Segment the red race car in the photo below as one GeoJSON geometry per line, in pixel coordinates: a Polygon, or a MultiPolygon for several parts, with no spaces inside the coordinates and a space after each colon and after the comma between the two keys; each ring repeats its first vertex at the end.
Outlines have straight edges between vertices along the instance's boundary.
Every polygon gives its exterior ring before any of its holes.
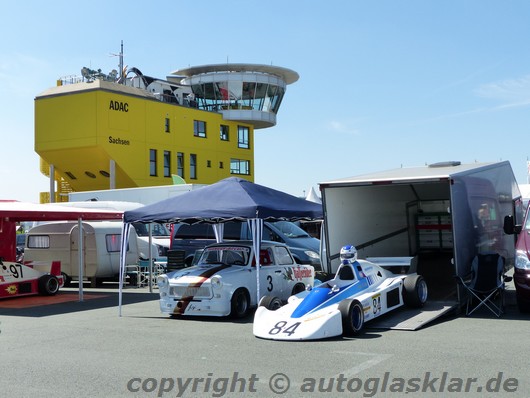
{"type": "Polygon", "coordinates": [[[30,266],[12,262],[8,262],[0,260],[0,299],[11,297],[31,295],[39,294],[44,295],[53,295],[57,293],[60,287],[64,286],[64,280],[61,274],[61,269],[60,262],[52,262],[51,266],[37,265],[30,266]],[[43,271],[45,267],[49,272],[43,271]]]}

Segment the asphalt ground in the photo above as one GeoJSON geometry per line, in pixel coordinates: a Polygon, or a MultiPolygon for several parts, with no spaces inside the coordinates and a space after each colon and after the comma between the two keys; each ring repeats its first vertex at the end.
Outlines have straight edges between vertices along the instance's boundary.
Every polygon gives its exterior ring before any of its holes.
{"type": "Polygon", "coordinates": [[[530,350],[529,315],[520,314],[515,305],[512,288],[508,290],[506,313],[499,319],[483,310],[469,317],[452,313],[416,331],[366,329],[358,337],[306,342],[281,342],[258,339],[252,335],[252,316],[238,321],[226,319],[171,319],[159,312],[156,289],[152,294],[145,288],[124,290],[122,316],[118,316],[118,294],[115,285],[104,289],[84,289],[85,301],[77,302],[76,289],[62,289],[75,298],[53,304],[19,308],[0,307],[0,397],[327,397],[415,396],[460,397],[530,397],[529,354],[530,350]]]}

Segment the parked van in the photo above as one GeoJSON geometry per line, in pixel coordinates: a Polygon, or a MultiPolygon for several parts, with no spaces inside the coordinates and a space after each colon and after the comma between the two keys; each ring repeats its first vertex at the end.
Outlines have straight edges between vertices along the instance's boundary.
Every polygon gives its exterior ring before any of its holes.
{"type": "MultiPolygon", "coordinates": [[[[277,221],[275,222],[264,222],[262,239],[275,242],[280,242],[286,244],[291,251],[297,263],[313,265],[316,269],[320,269],[320,241],[310,235],[295,224],[287,221],[277,221]]],[[[174,224],[173,229],[170,251],[180,250],[185,252],[185,262],[186,266],[191,266],[196,251],[202,249],[207,245],[215,242],[215,237],[213,226],[209,224],[196,224],[192,225],[184,224],[174,224]]],[[[233,221],[224,223],[223,240],[252,240],[251,233],[246,222],[233,221]]]]}
{"type": "MultiPolygon", "coordinates": [[[[79,259],[78,246],[79,234],[77,222],[58,222],[38,225],[28,231],[24,256],[24,263],[32,263],[56,261],[61,261],[61,271],[67,283],[79,276],[79,259]]],[[[117,279],[119,275],[120,245],[123,222],[110,221],[82,222],[84,247],[83,270],[84,279],[89,279],[95,285],[96,280],[109,279],[117,279]]],[[[127,264],[137,264],[140,258],[147,259],[149,255],[149,244],[148,237],[143,236],[139,237],[136,228],[131,228],[127,254],[127,264]]],[[[152,231],[152,245],[151,256],[159,258],[167,254],[167,247],[169,240],[167,228],[161,224],[156,224],[152,231]],[[154,234],[166,234],[160,238],[154,234]]],[[[137,225],[141,235],[145,235],[143,229],[147,230],[146,224],[137,225]]]]}
{"type": "Polygon", "coordinates": [[[516,291],[516,298],[519,309],[522,312],[530,312],[530,217],[530,206],[527,207],[522,228],[518,236],[516,246],[516,255],[514,269],[514,284],[516,291]]]}

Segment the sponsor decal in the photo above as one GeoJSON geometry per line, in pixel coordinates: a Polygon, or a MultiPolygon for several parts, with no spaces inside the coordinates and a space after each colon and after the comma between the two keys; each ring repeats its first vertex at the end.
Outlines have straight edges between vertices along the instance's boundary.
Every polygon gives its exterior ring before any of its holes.
{"type": "Polygon", "coordinates": [[[293,268],[293,272],[294,278],[293,280],[301,280],[304,278],[309,278],[312,276],[312,272],[311,269],[303,268],[293,268]]]}
{"type": "Polygon", "coordinates": [[[5,289],[7,293],[12,295],[17,294],[17,285],[10,285],[5,289]]]}

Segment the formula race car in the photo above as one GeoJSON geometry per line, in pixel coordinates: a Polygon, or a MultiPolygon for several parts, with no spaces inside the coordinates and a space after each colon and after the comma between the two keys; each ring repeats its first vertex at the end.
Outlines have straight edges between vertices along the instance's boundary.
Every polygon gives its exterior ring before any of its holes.
{"type": "MultiPolygon", "coordinates": [[[[252,241],[233,241],[229,243],[220,243],[207,246],[202,253],[197,265],[161,275],[157,279],[160,296],[160,311],[173,316],[185,315],[206,316],[231,316],[237,319],[246,316],[251,308],[257,306],[257,271],[252,241]]],[[[314,268],[309,265],[297,264],[288,247],[281,243],[262,241],[259,257],[260,267],[259,271],[260,291],[274,296],[286,301],[290,296],[305,290],[307,286],[312,286],[314,282],[314,268]]]]}
{"type": "Polygon", "coordinates": [[[57,293],[60,287],[64,286],[64,280],[61,271],[60,262],[54,262],[50,265],[43,266],[51,271],[50,272],[42,271],[41,265],[29,266],[13,262],[0,261],[0,299],[12,297],[32,295],[38,294],[45,295],[53,295],[57,293]]]}
{"type": "Polygon", "coordinates": [[[348,244],[341,249],[341,263],[334,278],[289,298],[287,304],[282,306],[281,300],[271,295],[262,298],[254,316],[253,332],[256,337],[277,340],[312,340],[344,335],[354,335],[362,329],[365,322],[405,305],[413,307],[422,307],[427,299],[427,285],[422,276],[417,274],[396,275],[376,264],[365,260],[358,260],[356,248],[348,244]]]}

